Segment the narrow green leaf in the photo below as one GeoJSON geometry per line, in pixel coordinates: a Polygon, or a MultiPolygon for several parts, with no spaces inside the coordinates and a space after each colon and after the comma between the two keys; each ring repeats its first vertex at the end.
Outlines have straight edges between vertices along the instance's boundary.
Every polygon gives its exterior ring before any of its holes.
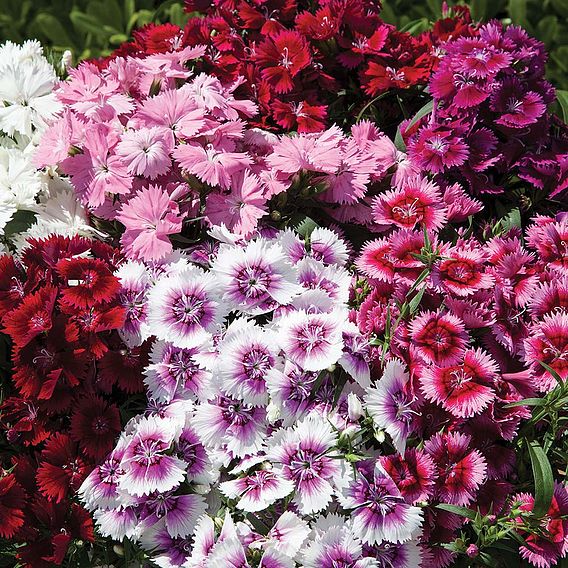
{"type": "Polygon", "coordinates": [[[562,386],[564,385],[564,381],[556,371],[551,367],[547,364],[542,361],[538,360],[537,362],[547,371],[550,373],[552,377],[556,380],[558,384],[562,386]]]}
{"type": "Polygon", "coordinates": [[[477,519],[478,513],[470,509],[465,507],[448,504],[437,504],[436,508],[473,520],[477,519]]]}
{"type": "Polygon", "coordinates": [[[426,289],[424,285],[412,299],[409,303],[409,308],[410,314],[413,314],[417,309],[421,301],[426,289]]]}
{"type": "Polygon", "coordinates": [[[60,20],[51,14],[47,13],[39,13],[35,18],[34,23],[43,34],[56,46],[69,47],[73,45],[73,43],[67,32],[61,23],[60,20]]]}
{"type": "Polygon", "coordinates": [[[504,405],[503,409],[504,408],[511,408],[523,406],[543,406],[547,404],[547,401],[543,398],[528,398],[504,405]]]}
{"type": "MultiPolygon", "coordinates": [[[[431,113],[434,107],[434,101],[430,100],[419,110],[406,127],[407,129],[411,127],[423,117],[431,113]]],[[[405,151],[406,147],[399,126],[396,133],[394,142],[396,147],[401,151],[405,151]]]]}
{"type": "Polygon", "coordinates": [[[305,239],[309,237],[315,228],[316,229],[319,225],[311,218],[306,216],[299,222],[293,226],[294,230],[305,239]]]}
{"type": "Polygon", "coordinates": [[[562,117],[564,122],[568,124],[568,91],[562,90],[557,90],[556,92],[557,100],[560,106],[562,113],[562,117]]]}
{"type": "Polygon", "coordinates": [[[533,441],[529,443],[528,448],[533,473],[535,488],[535,500],[533,510],[533,514],[539,518],[544,516],[547,512],[551,504],[554,487],[554,481],[552,469],[546,454],[537,441],[533,441]]]}

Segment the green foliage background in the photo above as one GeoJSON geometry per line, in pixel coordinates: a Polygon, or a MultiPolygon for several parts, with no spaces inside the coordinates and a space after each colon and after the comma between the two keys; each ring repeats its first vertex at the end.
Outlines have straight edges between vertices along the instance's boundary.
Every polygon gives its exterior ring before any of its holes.
{"type": "MultiPolygon", "coordinates": [[[[0,42],[10,39],[17,42],[36,37],[58,57],[67,48],[73,52],[75,60],[105,55],[129,38],[132,29],[150,22],[170,21],[182,26],[188,17],[183,13],[183,0],[0,0],[0,42]]],[[[531,34],[544,41],[548,48],[550,59],[548,68],[549,78],[558,88],[568,90],[568,0],[449,0],[448,4],[464,3],[470,6],[474,18],[485,21],[494,18],[522,25],[531,34]]],[[[429,26],[430,22],[441,15],[442,0],[383,0],[383,16],[386,21],[414,33],[418,33],[429,26]]]]}

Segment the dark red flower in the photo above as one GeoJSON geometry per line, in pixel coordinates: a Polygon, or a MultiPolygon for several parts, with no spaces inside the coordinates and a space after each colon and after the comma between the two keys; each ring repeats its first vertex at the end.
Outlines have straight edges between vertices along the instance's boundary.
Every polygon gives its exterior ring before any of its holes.
{"type": "Polygon", "coordinates": [[[18,307],[6,315],[4,322],[4,331],[10,336],[17,347],[21,348],[28,344],[35,337],[51,329],[52,323],[52,315],[58,291],[57,288],[48,285],[31,295],[26,297],[18,307]]]}
{"type": "Polygon", "coordinates": [[[0,258],[0,323],[6,313],[14,309],[22,300],[25,294],[24,275],[21,270],[16,264],[13,257],[9,255],[2,255],[0,258]]]}
{"type": "Polygon", "coordinates": [[[70,434],[72,439],[77,442],[87,456],[96,460],[103,459],[112,448],[115,440],[121,429],[121,424],[119,411],[116,405],[108,403],[98,396],[92,396],[81,399],[72,414],[70,434]]]}
{"type": "Polygon", "coordinates": [[[57,273],[68,286],[62,292],[62,299],[72,307],[81,308],[86,308],[100,303],[112,301],[120,289],[120,283],[110,270],[108,264],[101,260],[88,258],[62,259],[56,266],[57,273]]]}
{"type": "Polygon", "coordinates": [[[0,478],[0,537],[5,538],[12,538],[24,523],[24,508],[26,504],[26,493],[16,480],[14,474],[10,474],[0,478]]]}
{"type": "Polygon", "coordinates": [[[42,494],[47,498],[56,502],[60,502],[72,492],[76,492],[92,468],[79,456],[77,445],[67,434],[56,433],[47,443],[41,454],[41,462],[36,477],[38,486],[42,494]]]}
{"type": "Polygon", "coordinates": [[[15,397],[10,397],[4,401],[0,407],[0,427],[4,430],[7,440],[12,444],[17,444],[22,443],[26,446],[30,445],[34,446],[40,443],[49,437],[50,433],[47,428],[46,418],[33,401],[15,397]]]}
{"type": "Polygon", "coordinates": [[[275,122],[287,130],[296,130],[299,132],[318,132],[325,128],[327,114],[327,110],[326,106],[317,105],[311,105],[307,101],[291,102],[284,102],[276,99],[272,104],[272,112],[275,122]]]}

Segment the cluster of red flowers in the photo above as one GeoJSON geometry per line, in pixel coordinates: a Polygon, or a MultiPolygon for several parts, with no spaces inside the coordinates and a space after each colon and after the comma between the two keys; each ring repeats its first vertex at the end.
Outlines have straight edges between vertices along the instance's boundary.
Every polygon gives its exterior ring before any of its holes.
{"type": "MultiPolygon", "coordinates": [[[[302,132],[318,132],[333,123],[348,121],[378,95],[389,93],[392,101],[381,101],[383,116],[391,114],[392,124],[400,122],[400,109],[394,95],[415,86],[425,86],[439,59],[436,48],[450,37],[469,36],[474,30],[468,9],[464,7],[453,8],[428,31],[416,37],[382,21],[380,17],[381,3],[368,0],[320,0],[315,9],[309,2],[289,0],[270,0],[266,2],[255,2],[251,0],[186,0],[186,11],[199,12],[202,17],[191,19],[183,30],[172,24],[150,25],[133,33],[135,41],[125,44],[111,56],[162,53],[178,47],[206,45],[207,51],[196,69],[219,77],[224,81],[243,81],[239,91],[243,97],[255,101],[261,110],[256,125],[265,128],[280,128],[302,132]]],[[[408,101],[412,111],[416,103],[415,93],[408,101]]],[[[107,60],[97,63],[105,66],[107,60]]]]}
{"type": "Polygon", "coordinates": [[[9,446],[2,454],[0,485],[0,536],[25,545],[17,547],[17,556],[26,566],[37,568],[61,564],[72,540],[93,541],[93,524],[89,514],[74,500],[75,492],[97,462],[111,449],[122,426],[119,405],[126,396],[143,390],[141,370],[149,359],[144,346],[133,349],[126,347],[118,334],[124,323],[125,311],[118,299],[120,283],[113,273],[120,259],[119,251],[103,243],[80,237],[70,238],[53,236],[45,240],[31,240],[19,262],[9,255],[0,256],[0,324],[12,343],[12,385],[0,408],[0,424],[9,446]]]}

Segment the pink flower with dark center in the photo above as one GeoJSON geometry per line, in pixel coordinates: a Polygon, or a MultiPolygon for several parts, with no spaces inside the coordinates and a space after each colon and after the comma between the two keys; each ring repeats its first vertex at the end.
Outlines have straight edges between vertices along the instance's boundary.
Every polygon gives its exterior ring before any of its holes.
{"type": "Polygon", "coordinates": [[[357,268],[368,277],[377,279],[386,282],[392,282],[395,273],[394,264],[390,255],[391,245],[389,238],[381,238],[366,243],[363,248],[359,257],[356,261],[357,268]]]}
{"type": "Polygon", "coordinates": [[[518,80],[504,81],[501,87],[491,98],[491,109],[500,114],[495,121],[498,124],[511,128],[520,129],[534,123],[545,113],[546,107],[541,94],[533,91],[526,91],[526,89],[518,80]]]}
{"type": "Polygon", "coordinates": [[[409,179],[399,188],[380,195],[374,201],[372,212],[375,222],[381,225],[391,224],[404,229],[411,229],[425,227],[429,230],[439,230],[446,222],[445,208],[439,188],[432,182],[424,178],[415,177],[409,179]]]}
{"type": "Polygon", "coordinates": [[[495,392],[492,388],[497,375],[498,368],[494,361],[480,349],[475,350],[470,349],[465,352],[462,364],[446,367],[439,367],[435,365],[426,368],[420,378],[421,388],[426,398],[437,403],[458,418],[469,418],[481,412],[495,397],[495,392]]]}
{"type": "Polygon", "coordinates": [[[455,247],[447,250],[444,258],[437,262],[432,272],[432,282],[444,292],[460,296],[470,296],[479,290],[491,288],[494,284],[494,277],[485,269],[485,260],[483,252],[479,249],[455,247]]]}
{"type": "Polygon", "coordinates": [[[450,314],[438,312],[424,312],[410,323],[409,328],[413,346],[421,357],[427,361],[440,365],[451,365],[457,362],[464,353],[468,338],[462,320],[450,314]]]}
{"type": "Polygon", "coordinates": [[[524,340],[525,358],[526,363],[531,367],[534,382],[540,392],[548,392],[557,386],[557,381],[551,373],[540,365],[539,361],[548,365],[565,381],[568,377],[568,313],[560,311],[555,313],[545,315],[541,321],[532,326],[529,337],[524,340]]]}
{"type": "Polygon", "coordinates": [[[436,466],[435,485],[435,496],[439,501],[465,507],[474,500],[478,489],[486,479],[486,461],[479,451],[470,448],[471,437],[457,432],[449,433],[438,433],[426,442],[424,448],[431,458],[436,466]]]}

